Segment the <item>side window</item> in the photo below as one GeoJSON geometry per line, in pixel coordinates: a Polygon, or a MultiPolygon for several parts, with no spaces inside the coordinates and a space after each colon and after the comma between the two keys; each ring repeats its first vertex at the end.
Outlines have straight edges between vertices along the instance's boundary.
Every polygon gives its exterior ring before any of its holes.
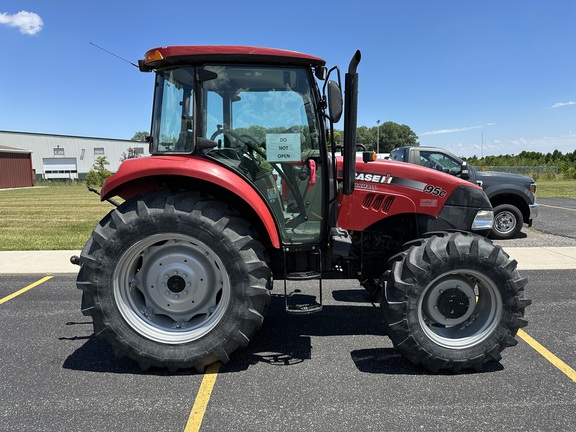
{"type": "Polygon", "coordinates": [[[400,151],[396,150],[392,150],[392,151],[390,154],[390,158],[391,160],[400,161],[404,161],[403,153],[400,151]]]}
{"type": "Polygon", "coordinates": [[[205,127],[206,133],[206,137],[209,138],[213,137],[218,131],[224,127],[223,110],[223,100],[221,95],[213,91],[208,91],[206,94],[206,117],[205,119],[206,123],[205,127]]]}
{"type": "Polygon", "coordinates": [[[459,161],[443,153],[437,152],[424,151],[420,151],[421,165],[454,175],[459,174],[461,167],[459,161]]]}
{"type": "Polygon", "coordinates": [[[154,129],[152,134],[154,138],[155,153],[190,153],[193,149],[193,69],[181,69],[169,70],[158,74],[158,86],[162,89],[157,91],[155,103],[155,112],[161,113],[161,118],[157,118],[153,125],[154,129]]]}

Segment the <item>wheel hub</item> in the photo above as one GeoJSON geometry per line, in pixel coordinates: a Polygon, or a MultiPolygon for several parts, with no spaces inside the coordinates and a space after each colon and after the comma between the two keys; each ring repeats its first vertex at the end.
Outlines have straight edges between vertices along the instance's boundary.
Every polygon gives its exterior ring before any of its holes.
{"type": "Polygon", "coordinates": [[[135,330],[147,338],[164,343],[178,344],[197,339],[211,330],[221,319],[230,300],[230,284],[226,268],[217,254],[210,247],[195,239],[182,234],[167,233],[153,235],[133,245],[120,258],[114,274],[116,302],[123,316],[135,330]]]}
{"type": "Polygon", "coordinates": [[[514,217],[511,213],[507,212],[501,212],[497,217],[495,221],[495,225],[497,230],[503,233],[507,233],[512,231],[516,227],[516,222],[514,217]]]}
{"type": "Polygon", "coordinates": [[[451,326],[463,323],[473,314],[476,304],[476,295],[474,290],[474,286],[471,281],[459,275],[448,275],[439,280],[428,289],[423,301],[423,309],[426,316],[433,324],[437,324],[445,326],[451,326]]]}
{"type": "Polygon", "coordinates": [[[185,288],[186,287],[186,283],[183,277],[179,276],[170,276],[166,284],[169,290],[174,293],[178,293],[182,292],[185,288]]]}
{"type": "Polygon", "coordinates": [[[469,307],[470,300],[466,294],[457,287],[449,289],[441,293],[437,301],[437,305],[438,311],[448,319],[456,319],[465,315],[469,307]]]}
{"type": "Polygon", "coordinates": [[[136,277],[136,285],[145,297],[145,302],[148,318],[155,314],[162,314],[171,318],[178,326],[182,326],[195,316],[210,314],[217,301],[217,295],[221,281],[217,266],[213,265],[212,259],[207,251],[192,243],[173,241],[165,242],[160,242],[149,247],[142,256],[142,267],[136,277]]]}

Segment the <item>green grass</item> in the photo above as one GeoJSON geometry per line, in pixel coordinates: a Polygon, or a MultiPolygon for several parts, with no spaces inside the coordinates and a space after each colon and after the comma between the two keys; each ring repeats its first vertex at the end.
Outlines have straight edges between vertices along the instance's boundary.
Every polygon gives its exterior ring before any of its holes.
{"type": "Polygon", "coordinates": [[[576,180],[537,180],[537,198],[576,198],[576,180]]]}
{"type": "Polygon", "coordinates": [[[9,189],[0,191],[0,250],[50,250],[81,249],[89,238],[92,230],[99,220],[114,207],[106,202],[101,202],[96,194],[88,191],[84,184],[71,184],[25,189],[9,189]]]}
{"type": "MultiPolygon", "coordinates": [[[[65,184],[27,189],[16,189],[0,190],[0,250],[80,250],[89,238],[94,227],[114,206],[106,202],[100,202],[99,197],[90,191],[82,184],[65,184]]],[[[576,198],[576,180],[539,180],[537,194],[538,198],[576,198]]]]}

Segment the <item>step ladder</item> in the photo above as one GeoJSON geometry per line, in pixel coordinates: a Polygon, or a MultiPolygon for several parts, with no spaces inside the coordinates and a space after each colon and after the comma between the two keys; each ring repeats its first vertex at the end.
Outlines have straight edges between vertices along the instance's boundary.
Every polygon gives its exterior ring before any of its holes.
{"type": "Polygon", "coordinates": [[[294,314],[310,314],[320,312],[323,306],[322,301],[322,261],[318,246],[311,246],[304,249],[300,246],[297,247],[297,252],[304,252],[318,255],[318,269],[301,272],[288,272],[286,256],[288,252],[293,252],[293,248],[289,246],[283,246],[284,266],[284,287],[285,309],[287,313],[294,314]],[[289,281],[293,281],[303,283],[307,281],[317,281],[318,285],[318,295],[314,297],[314,301],[301,301],[298,298],[302,292],[300,289],[295,289],[289,293],[288,286],[289,281]]]}

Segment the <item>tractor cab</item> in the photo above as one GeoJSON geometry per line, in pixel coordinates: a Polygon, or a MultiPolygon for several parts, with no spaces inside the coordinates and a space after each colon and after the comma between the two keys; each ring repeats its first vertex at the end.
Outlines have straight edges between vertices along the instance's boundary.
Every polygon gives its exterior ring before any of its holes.
{"type": "MultiPolygon", "coordinates": [[[[231,169],[257,190],[273,214],[283,244],[318,244],[325,236],[330,203],[334,204],[334,188],[326,171],[330,169],[326,143],[327,139],[324,110],[327,97],[321,95],[313,73],[324,80],[326,73],[323,60],[306,55],[290,52],[291,58],[287,59],[287,52],[278,50],[265,50],[258,55],[258,64],[250,64],[245,54],[241,63],[235,54],[224,53],[214,57],[205,52],[189,52],[157,70],[150,150],[153,155],[188,154],[208,158],[231,169]]],[[[161,57],[167,54],[160,49],[150,51],[142,66],[147,67],[154,64],[154,56],[161,57]]],[[[339,84],[331,96],[342,103],[339,84]]]]}

